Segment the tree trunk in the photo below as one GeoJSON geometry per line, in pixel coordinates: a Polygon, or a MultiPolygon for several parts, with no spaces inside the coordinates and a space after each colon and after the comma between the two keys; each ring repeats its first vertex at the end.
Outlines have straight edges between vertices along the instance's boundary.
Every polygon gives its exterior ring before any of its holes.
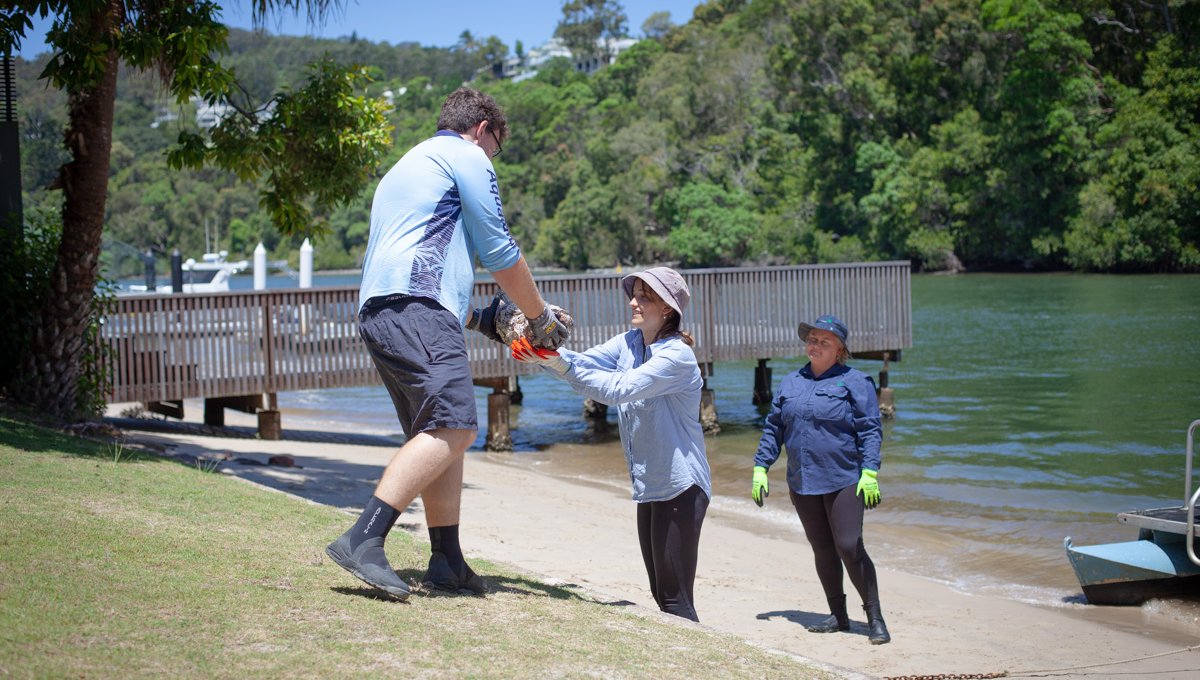
{"type": "MultiPolygon", "coordinates": [[[[35,326],[22,373],[21,389],[14,396],[53,415],[70,418],[77,415],[78,385],[85,351],[84,334],[89,318],[99,267],[110,160],[115,95],[119,58],[116,49],[110,49],[105,60],[105,70],[91,86],[69,89],[66,143],[73,159],[61,168],[60,180],[63,192],[62,239],[41,314],[35,326]]],[[[114,1],[98,8],[92,24],[97,37],[93,44],[103,41],[121,11],[122,3],[114,1]]]]}

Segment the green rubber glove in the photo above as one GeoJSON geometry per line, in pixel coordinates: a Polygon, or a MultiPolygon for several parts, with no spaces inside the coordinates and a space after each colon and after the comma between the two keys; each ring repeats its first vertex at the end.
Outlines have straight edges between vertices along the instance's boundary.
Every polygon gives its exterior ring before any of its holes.
{"type": "Polygon", "coordinates": [[[767,467],[755,466],[753,470],[752,485],[752,498],[759,507],[762,507],[764,499],[769,495],[767,471],[767,467]]]}
{"type": "Polygon", "coordinates": [[[881,496],[877,479],[877,471],[864,468],[861,473],[860,479],[857,486],[856,495],[861,495],[866,509],[872,509],[878,506],[881,501],[881,496]]]}

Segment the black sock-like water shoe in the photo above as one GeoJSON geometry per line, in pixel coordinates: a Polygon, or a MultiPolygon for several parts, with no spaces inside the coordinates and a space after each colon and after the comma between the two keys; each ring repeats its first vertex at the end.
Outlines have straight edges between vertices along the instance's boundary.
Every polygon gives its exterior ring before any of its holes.
{"type": "Polygon", "coordinates": [[[388,562],[383,549],[384,539],[380,537],[368,538],[351,551],[349,547],[350,543],[345,534],[326,547],[326,554],[337,564],[365,583],[386,593],[390,596],[401,601],[407,600],[410,594],[409,586],[397,575],[388,562]]]}
{"type": "Polygon", "coordinates": [[[440,552],[434,552],[431,556],[428,569],[422,581],[424,586],[434,589],[447,592],[459,592],[478,595],[485,594],[491,590],[487,583],[479,576],[464,562],[457,573],[450,565],[445,555],[440,552]]]}

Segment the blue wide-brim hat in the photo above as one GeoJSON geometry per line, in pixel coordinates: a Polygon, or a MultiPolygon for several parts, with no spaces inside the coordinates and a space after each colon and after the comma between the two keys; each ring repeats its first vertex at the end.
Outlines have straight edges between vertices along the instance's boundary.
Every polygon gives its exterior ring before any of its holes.
{"type": "Polygon", "coordinates": [[[798,334],[801,339],[806,341],[808,335],[811,330],[816,329],[824,330],[832,333],[837,336],[844,346],[849,351],[847,340],[848,334],[848,329],[845,323],[835,316],[831,315],[822,315],[815,320],[812,324],[804,323],[800,323],[798,327],[798,334]]]}

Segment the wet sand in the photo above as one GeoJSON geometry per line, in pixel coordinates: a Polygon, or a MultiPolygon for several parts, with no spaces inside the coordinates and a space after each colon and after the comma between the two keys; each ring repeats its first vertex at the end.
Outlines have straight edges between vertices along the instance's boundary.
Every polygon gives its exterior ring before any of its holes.
{"type": "MultiPolygon", "coordinates": [[[[764,534],[745,520],[748,499],[716,495],[703,528],[695,603],[703,626],[745,637],[755,643],[856,672],[879,676],[1007,672],[1010,676],[1195,678],[1200,668],[1200,622],[1164,617],[1154,602],[1142,608],[1104,608],[1072,603],[1043,607],[993,595],[965,593],[928,578],[890,568],[886,558],[876,555],[883,611],[894,641],[876,647],[867,643],[865,619],[850,595],[852,627],[848,634],[809,634],[803,626],[828,614],[800,525],[764,534]]],[[[604,601],[625,602],[653,609],[636,539],[634,503],[615,485],[545,474],[536,464],[506,454],[468,453],[464,480],[462,538],[467,557],[501,563],[552,582],[578,584],[604,601]]],[[[394,449],[364,435],[291,431],[285,418],[284,441],[206,436],[174,428],[163,432],[127,431],[128,441],[145,443],[177,456],[223,455],[265,462],[270,455],[293,455],[299,468],[226,463],[221,471],[307,499],[354,511],[367,499],[394,449]]],[[[419,499],[400,521],[421,540],[427,539],[419,499]]],[[[228,413],[231,425],[251,426],[250,418],[228,413]]],[[[868,550],[879,527],[867,526],[868,550]]],[[[331,583],[345,576],[330,566],[331,583]]],[[[888,526],[885,531],[903,533],[903,527],[888,526]]],[[[787,503],[772,496],[767,503],[787,503]]]]}

